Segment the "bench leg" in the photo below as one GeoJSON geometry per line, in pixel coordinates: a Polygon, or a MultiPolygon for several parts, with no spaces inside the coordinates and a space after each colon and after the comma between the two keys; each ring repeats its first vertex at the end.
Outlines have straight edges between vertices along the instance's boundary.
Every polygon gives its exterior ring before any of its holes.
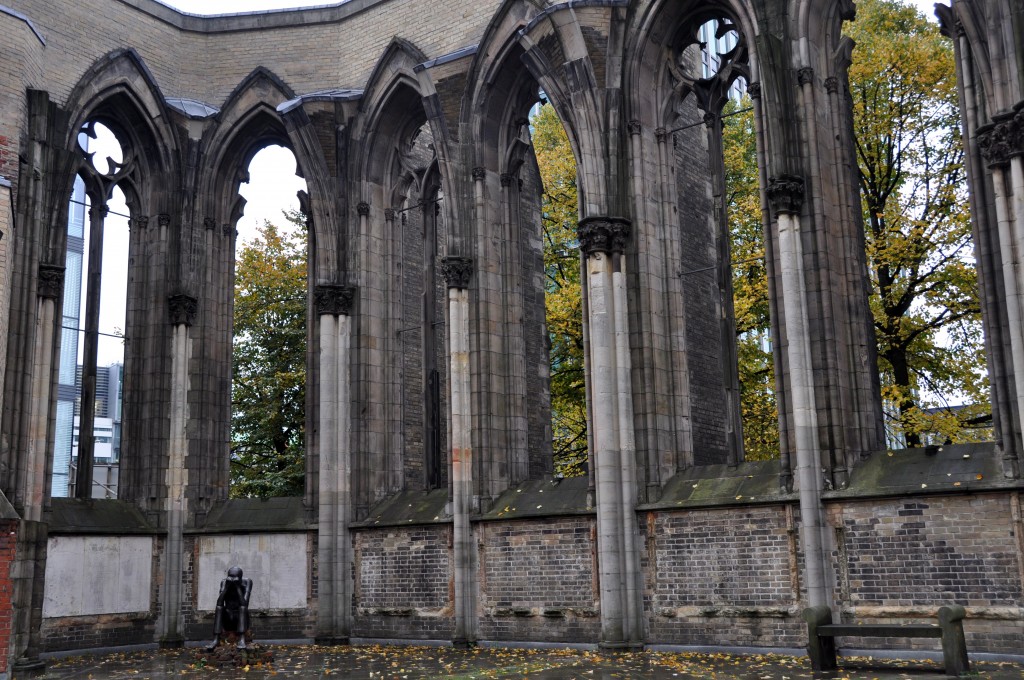
{"type": "Polygon", "coordinates": [[[942,645],[946,676],[960,677],[966,675],[969,671],[969,662],[962,622],[966,615],[965,607],[958,605],[940,607],[938,612],[939,624],[942,631],[942,645]]]}
{"type": "Polygon", "coordinates": [[[803,616],[808,626],[808,641],[807,652],[814,671],[828,671],[837,669],[837,664],[835,638],[831,637],[822,637],[817,634],[817,626],[832,623],[831,611],[825,606],[811,607],[804,610],[803,616]]]}
{"type": "Polygon", "coordinates": [[[958,621],[951,625],[943,627],[942,646],[946,676],[961,677],[969,674],[969,662],[962,624],[958,621]]]}

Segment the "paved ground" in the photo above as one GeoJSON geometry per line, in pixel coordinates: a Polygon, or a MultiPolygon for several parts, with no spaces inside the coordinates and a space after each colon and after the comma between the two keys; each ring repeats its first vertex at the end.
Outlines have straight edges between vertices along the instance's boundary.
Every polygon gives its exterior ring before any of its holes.
{"type": "MultiPolygon", "coordinates": [[[[567,650],[478,649],[463,651],[446,648],[366,646],[347,647],[288,646],[270,648],[276,659],[271,665],[252,665],[247,668],[218,668],[199,660],[196,650],[137,652],[50,660],[45,673],[15,674],[16,680],[96,680],[243,679],[247,680],[296,678],[307,679],[346,678],[372,680],[522,678],[605,680],[615,678],[645,678],[653,680],[793,680],[813,678],[806,658],[767,655],[739,657],[720,654],[680,654],[647,652],[615,655],[567,650]]],[[[844,659],[842,671],[826,677],[848,680],[922,680],[944,678],[936,663],[907,661],[873,661],[867,658],[844,659]]],[[[1024,680],[1024,665],[987,663],[974,663],[972,678],[988,680],[1024,680]]]]}

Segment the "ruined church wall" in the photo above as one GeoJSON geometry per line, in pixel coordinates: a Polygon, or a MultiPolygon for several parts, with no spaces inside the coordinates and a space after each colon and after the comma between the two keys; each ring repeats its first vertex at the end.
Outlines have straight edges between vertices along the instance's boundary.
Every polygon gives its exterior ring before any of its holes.
{"type": "MultiPolygon", "coordinates": [[[[184,30],[122,0],[87,0],[71,3],[54,3],[47,0],[10,0],[5,4],[31,18],[48,41],[43,75],[33,86],[50,91],[55,100],[63,102],[88,67],[104,54],[119,48],[135,48],[150,69],[165,96],[194,98],[220,107],[241,80],[259,66],[267,67],[299,94],[331,88],[362,88],[386,46],[397,33],[409,40],[431,59],[477,43],[499,4],[496,0],[466,2],[438,13],[435,4],[424,0],[386,0],[364,3],[367,8],[338,21],[279,27],[281,15],[265,14],[255,29],[208,32],[184,30]]],[[[151,3],[136,1],[140,7],[156,10],[151,3]]],[[[217,24],[230,28],[231,20],[217,24]]]]}
{"type": "MultiPolygon", "coordinates": [[[[1017,654],[1024,629],[1024,563],[1019,490],[884,499],[838,498],[826,501],[835,587],[833,598],[843,620],[868,623],[928,619],[944,604],[965,604],[969,613],[964,625],[970,652],[1017,654]]],[[[743,646],[801,648],[804,644],[802,555],[798,546],[799,510],[796,503],[738,503],[723,507],[648,510],[639,512],[649,644],[743,646]]],[[[481,640],[597,643],[600,631],[594,516],[583,514],[475,522],[481,640]]],[[[453,634],[453,562],[450,524],[434,523],[405,526],[364,527],[352,532],[355,557],[354,638],[449,640],[453,634]]],[[[187,640],[204,640],[212,629],[212,612],[202,608],[199,592],[203,562],[215,551],[207,544],[250,546],[251,558],[238,557],[256,581],[270,583],[257,562],[300,560],[308,566],[305,578],[291,579],[307,590],[305,607],[266,607],[253,595],[254,632],[260,640],[313,638],[316,618],[316,534],[315,533],[186,535],[183,608],[187,640]],[[281,555],[282,545],[303,544],[301,554],[281,555]]],[[[44,619],[43,638],[47,652],[152,642],[160,609],[159,584],[163,539],[153,540],[151,610],[44,619]]],[[[937,640],[844,639],[846,648],[939,649],[937,640]]],[[[62,582],[47,581],[47,597],[53,599],[62,582]]],[[[104,569],[85,560],[84,571],[104,569]]]]}

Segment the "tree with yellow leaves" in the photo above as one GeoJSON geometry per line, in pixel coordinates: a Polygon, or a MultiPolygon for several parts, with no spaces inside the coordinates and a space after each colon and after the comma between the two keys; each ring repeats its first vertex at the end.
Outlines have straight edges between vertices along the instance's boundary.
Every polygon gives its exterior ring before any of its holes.
{"type": "Polygon", "coordinates": [[[294,212],[285,216],[295,227],[286,233],[268,221],[258,230],[256,239],[240,246],[237,254],[235,279],[231,440],[231,496],[236,497],[266,497],[301,495],[304,489],[304,440],[306,360],[306,236],[304,215],[294,212]]]}
{"type": "Polygon", "coordinates": [[[871,303],[877,340],[890,444],[920,445],[926,432],[940,441],[970,441],[980,435],[973,426],[991,421],[977,282],[972,244],[956,83],[953,45],[916,10],[895,0],[864,0],[858,3],[858,16],[847,32],[858,43],[849,77],[854,109],[854,129],[871,285],[871,303]],[[959,400],[966,406],[949,407],[959,400]]]}
{"type": "Polygon", "coordinates": [[[576,232],[578,217],[576,164],[567,135],[552,106],[546,104],[538,108],[531,120],[534,147],[543,185],[542,208],[547,327],[550,343],[552,425],[554,458],[556,471],[567,476],[583,475],[587,458],[587,426],[586,417],[579,252],[576,232]]]}

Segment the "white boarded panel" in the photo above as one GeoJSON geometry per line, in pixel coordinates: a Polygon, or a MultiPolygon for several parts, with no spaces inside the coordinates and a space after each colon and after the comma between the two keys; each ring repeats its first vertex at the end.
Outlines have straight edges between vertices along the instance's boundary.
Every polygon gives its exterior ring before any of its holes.
{"type": "Polygon", "coordinates": [[[307,559],[307,538],[305,534],[249,534],[229,536],[208,536],[199,538],[198,573],[198,610],[210,611],[215,609],[219,588],[228,568],[235,566],[241,567],[245,577],[253,580],[253,589],[250,600],[250,608],[254,610],[283,609],[305,609],[307,605],[308,564],[307,559]]]}
{"type": "Polygon", "coordinates": [[[57,536],[49,538],[43,611],[44,618],[123,613],[146,612],[150,610],[152,581],[153,537],[88,536],[84,537],[57,536]]]}

